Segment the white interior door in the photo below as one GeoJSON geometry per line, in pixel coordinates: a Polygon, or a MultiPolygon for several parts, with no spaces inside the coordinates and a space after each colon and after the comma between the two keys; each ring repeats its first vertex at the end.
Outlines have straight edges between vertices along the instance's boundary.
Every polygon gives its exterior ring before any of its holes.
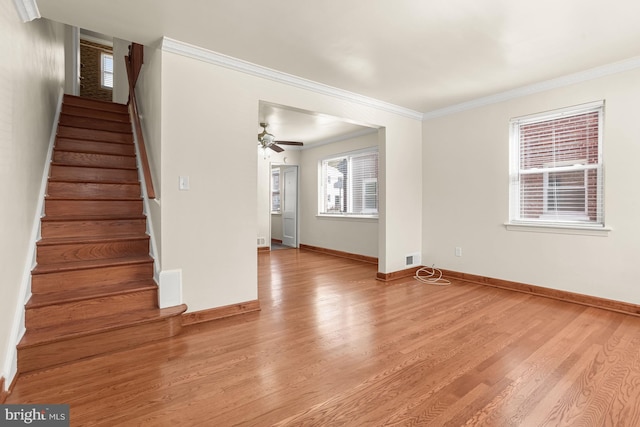
{"type": "Polygon", "coordinates": [[[298,187],[298,166],[285,166],[281,168],[282,192],[283,196],[282,205],[282,215],[283,245],[294,247],[298,247],[297,234],[298,196],[297,197],[298,187]]]}

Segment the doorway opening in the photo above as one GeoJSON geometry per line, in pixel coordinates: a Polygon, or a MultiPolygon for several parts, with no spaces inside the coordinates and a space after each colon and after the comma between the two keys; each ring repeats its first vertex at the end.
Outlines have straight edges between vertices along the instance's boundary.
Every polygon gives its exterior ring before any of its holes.
{"type": "Polygon", "coordinates": [[[299,247],[298,234],[298,213],[299,209],[298,192],[298,183],[299,177],[297,165],[273,164],[271,166],[271,250],[294,248],[299,247]]]}
{"type": "Polygon", "coordinates": [[[260,100],[259,109],[256,146],[258,159],[258,248],[271,250],[290,247],[312,247],[357,256],[378,257],[380,229],[377,216],[378,198],[383,190],[375,178],[366,177],[369,181],[355,181],[349,186],[348,209],[338,212],[322,210],[321,200],[327,196],[325,189],[327,183],[321,177],[321,167],[323,160],[336,158],[349,154],[377,151],[384,138],[384,129],[378,126],[359,123],[351,120],[260,100]],[[279,148],[261,145],[260,136],[264,136],[264,124],[274,140],[283,142],[298,141],[297,146],[286,144],[279,148]]]}
{"type": "Polygon", "coordinates": [[[101,34],[82,29],[80,33],[80,96],[88,98],[107,101],[111,102],[113,98],[113,78],[114,74],[113,39],[101,34]]]}

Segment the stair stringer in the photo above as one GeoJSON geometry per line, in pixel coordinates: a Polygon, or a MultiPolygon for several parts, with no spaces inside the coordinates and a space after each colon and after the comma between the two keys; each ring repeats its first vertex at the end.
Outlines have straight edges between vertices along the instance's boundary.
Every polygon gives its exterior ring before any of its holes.
{"type": "Polygon", "coordinates": [[[40,231],[41,219],[44,215],[44,208],[45,198],[58,125],[64,96],[64,88],[60,86],[56,109],[52,124],[49,143],[42,175],[40,190],[38,196],[26,260],[19,291],[19,297],[16,303],[13,321],[9,339],[9,344],[8,353],[4,362],[2,371],[8,384],[11,384],[18,371],[18,353],[17,346],[26,331],[25,322],[25,311],[24,307],[31,297],[31,272],[36,265],[36,245],[41,236],[40,231]]]}
{"type": "MultiPolygon", "coordinates": [[[[144,175],[142,172],[141,157],[139,146],[139,141],[137,137],[136,121],[131,117],[131,123],[134,143],[136,154],[136,158],[138,174],[141,185],[143,201],[143,211],[145,215],[147,223],[147,233],[150,237],[150,255],[154,260],[154,279],[158,287],[158,304],[159,308],[166,308],[183,304],[182,293],[182,273],[180,269],[163,271],[155,237],[152,216],[150,210],[150,203],[156,203],[161,209],[161,202],[158,198],[151,200],[149,199],[144,175]]],[[[133,114],[131,105],[129,105],[129,116],[133,114]]],[[[144,128],[139,130],[144,133],[144,128]]]]}

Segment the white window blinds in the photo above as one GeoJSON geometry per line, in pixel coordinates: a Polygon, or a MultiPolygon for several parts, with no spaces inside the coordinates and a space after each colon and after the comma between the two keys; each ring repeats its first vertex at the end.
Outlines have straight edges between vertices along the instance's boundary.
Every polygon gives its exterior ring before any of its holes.
{"type": "Polygon", "coordinates": [[[349,153],[320,161],[319,214],[323,215],[347,215],[377,217],[378,213],[378,154],[377,149],[370,149],[357,152],[349,153]]]}
{"type": "Polygon", "coordinates": [[[280,183],[280,168],[273,168],[271,174],[271,213],[281,213],[280,183]]]}
{"type": "Polygon", "coordinates": [[[106,88],[113,88],[113,57],[111,54],[103,53],[101,55],[102,83],[102,86],[106,88]]]}
{"type": "Polygon", "coordinates": [[[599,102],[560,111],[511,120],[511,222],[550,223],[604,226],[603,217],[602,126],[603,103],[599,102]]]}

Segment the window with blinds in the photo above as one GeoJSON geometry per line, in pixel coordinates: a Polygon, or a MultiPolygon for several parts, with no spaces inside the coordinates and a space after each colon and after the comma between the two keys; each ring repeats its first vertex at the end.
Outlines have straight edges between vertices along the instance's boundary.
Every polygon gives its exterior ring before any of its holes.
{"type": "Polygon", "coordinates": [[[511,167],[510,223],[550,224],[604,227],[602,149],[602,126],[604,102],[598,102],[552,112],[519,118],[511,120],[511,167]]]}
{"type": "Polygon", "coordinates": [[[281,213],[281,208],[280,185],[280,168],[272,168],[271,175],[271,213],[281,213]]]}
{"type": "Polygon", "coordinates": [[[361,216],[378,218],[378,154],[377,147],[356,152],[348,153],[322,160],[319,165],[319,215],[361,216]]]}
{"type": "Polygon", "coordinates": [[[101,84],[103,88],[113,89],[113,55],[102,52],[101,55],[101,71],[102,79],[101,84]]]}

